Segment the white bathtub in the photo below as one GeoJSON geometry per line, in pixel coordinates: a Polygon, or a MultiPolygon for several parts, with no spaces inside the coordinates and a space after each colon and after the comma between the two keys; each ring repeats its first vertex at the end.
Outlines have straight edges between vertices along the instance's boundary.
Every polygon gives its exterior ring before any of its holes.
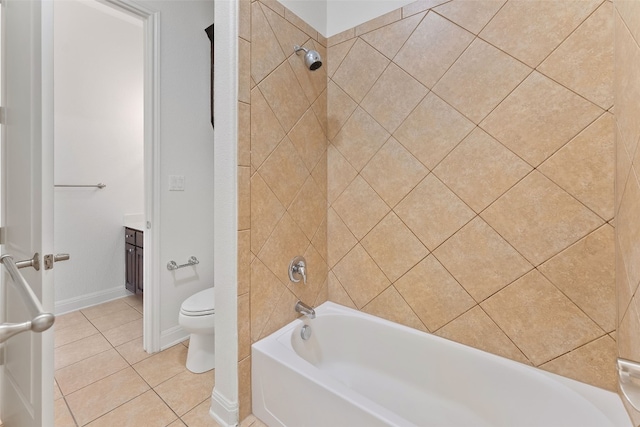
{"type": "Polygon", "coordinates": [[[470,426],[539,427],[624,427],[632,425],[617,394],[578,382],[335,304],[328,302],[316,308],[317,317],[312,320],[297,320],[252,346],[252,395],[254,415],[270,426],[311,427],[439,426],[444,427],[470,426]],[[304,324],[310,325],[313,334],[307,341],[301,339],[300,330],[304,324]]]}

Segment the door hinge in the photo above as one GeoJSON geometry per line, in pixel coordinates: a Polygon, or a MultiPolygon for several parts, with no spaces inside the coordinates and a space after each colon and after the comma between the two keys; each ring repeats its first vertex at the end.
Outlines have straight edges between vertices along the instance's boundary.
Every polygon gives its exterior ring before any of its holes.
{"type": "Polygon", "coordinates": [[[6,238],[6,228],[4,227],[0,227],[0,244],[5,244],[6,238]]]}
{"type": "MultiPolygon", "coordinates": [[[[6,111],[5,107],[0,107],[0,124],[4,125],[5,123],[6,125],[6,111]]],[[[2,5],[2,0],[0,0],[0,5],[2,5]]]]}

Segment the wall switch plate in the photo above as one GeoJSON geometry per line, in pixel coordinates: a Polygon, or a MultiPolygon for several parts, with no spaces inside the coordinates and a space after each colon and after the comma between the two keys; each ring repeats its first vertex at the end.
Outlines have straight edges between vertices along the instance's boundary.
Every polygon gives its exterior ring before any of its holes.
{"type": "Polygon", "coordinates": [[[169,178],[169,191],[184,191],[185,187],[185,177],[182,175],[170,175],[169,178]]]}

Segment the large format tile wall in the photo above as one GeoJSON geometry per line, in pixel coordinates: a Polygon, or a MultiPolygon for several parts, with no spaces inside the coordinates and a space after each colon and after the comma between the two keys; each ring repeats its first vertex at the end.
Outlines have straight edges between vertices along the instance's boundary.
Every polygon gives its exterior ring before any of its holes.
{"type": "MultiPolygon", "coordinates": [[[[637,150],[640,133],[640,122],[638,118],[640,111],[640,16],[640,0],[616,0],[614,17],[615,35],[615,107],[616,137],[616,192],[615,196],[616,230],[616,282],[618,298],[618,325],[617,338],[620,357],[640,362],[640,297],[637,292],[640,279],[638,264],[640,252],[640,221],[638,215],[640,211],[640,185],[638,179],[640,168],[640,150],[637,150]]],[[[640,413],[631,407],[624,398],[622,398],[636,425],[640,425],[640,413]]]]}
{"type": "Polygon", "coordinates": [[[328,231],[329,299],[340,303],[497,354],[608,389],[616,390],[616,313],[614,267],[614,149],[613,90],[613,4],[609,1],[422,0],[328,39],[328,231]]]}
{"type": "Polygon", "coordinates": [[[328,299],[392,320],[604,388],[616,389],[615,360],[614,208],[613,81],[613,14],[611,1],[422,0],[326,40],[274,0],[240,0],[239,105],[239,360],[241,419],[250,414],[250,344],[296,318],[292,308],[297,298],[316,305],[328,299]],[[309,261],[310,287],[290,284],[285,271],[291,258],[302,253],[309,261]],[[317,49],[326,59],[325,66],[311,74],[293,54],[294,43],[317,49]]]}
{"type": "Polygon", "coordinates": [[[326,59],[326,40],[295,15],[275,1],[254,1],[242,0],[240,4],[239,57],[239,252],[238,257],[239,273],[238,294],[240,415],[242,420],[251,413],[250,358],[250,345],[298,317],[293,307],[298,299],[310,304],[319,304],[327,299],[327,236],[326,227],[327,205],[327,184],[326,91],[327,81],[326,66],[311,73],[304,65],[303,57],[294,54],[294,44],[317,50],[326,59]],[[309,267],[307,285],[289,282],[287,271],[291,258],[303,254],[309,267]]]}

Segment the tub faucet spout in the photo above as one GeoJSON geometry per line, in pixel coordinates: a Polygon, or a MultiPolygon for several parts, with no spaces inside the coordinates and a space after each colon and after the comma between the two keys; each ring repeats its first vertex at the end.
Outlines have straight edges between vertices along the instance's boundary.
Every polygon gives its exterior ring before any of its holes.
{"type": "Polygon", "coordinates": [[[316,315],[314,309],[301,301],[297,301],[296,305],[295,306],[295,311],[304,315],[311,319],[314,319],[316,315]]]}

